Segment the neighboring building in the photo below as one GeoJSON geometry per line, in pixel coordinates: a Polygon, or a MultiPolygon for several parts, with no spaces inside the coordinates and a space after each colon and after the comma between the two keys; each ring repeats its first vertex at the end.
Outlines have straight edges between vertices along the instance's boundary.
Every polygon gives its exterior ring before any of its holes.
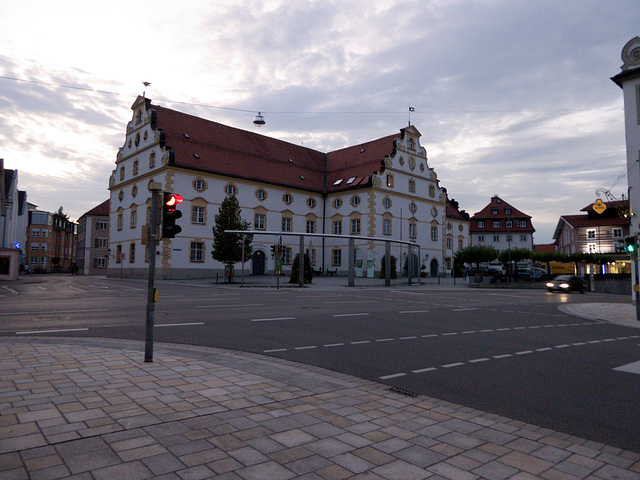
{"type": "Polygon", "coordinates": [[[444,232],[444,261],[446,274],[450,275],[453,267],[453,260],[456,253],[460,250],[469,246],[469,239],[470,217],[468,213],[463,210],[460,210],[458,202],[452,199],[448,199],[446,207],[446,216],[444,232]]]}
{"type": "Polygon", "coordinates": [[[106,201],[82,215],[78,221],[77,247],[76,251],[75,262],[78,268],[78,273],[88,275],[101,274],[105,274],[108,265],[109,257],[109,208],[110,200],[106,201]]]}
{"type": "MultiPolygon", "coordinates": [[[[640,169],[638,165],[640,161],[640,37],[636,36],[623,47],[621,55],[622,61],[621,72],[611,78],[623,91],[623,95],[625,118],[625,129],[627,160],[627,175],[629,191],[630,208],[632,212],[630,226],[630,234],[636,236],[640,233],[640,169]]],[[[633,278],[637,275],[634,270],[633,278]]]]}
{"type": "Polygon", "coordinates": [[[550,244],[538,244],[534,245],[534,252],[537,253],[553,253],[557,252],[557,247],[556,243],[552,243],[550,244]]]}
{"type": "Polygon", "coordinates": [[[470,230],[471,245],[483,245],[492,246],[500,251],[507,250],[511,248],[525,248],[533,251],[533,235],[535,231],[530,216],[518,210],[503,200],[496,194],[487,206],[471,217],[470,230]]]}
{"type": "MultiPolygon", "coordinates": [[[[429,272],[442,275],[444,258],[443,233],[446,211],[446,195],[433,169],[429,167],[426,149],[419,144],[421,133],[413,126],[404,127],[399,133],[357,145],[326,153],[189,115],[152,104],[150,99],[139,97],[132,106],[133,117],[127,126],[124,146],[118,152],[115,169],[110,179],[110,247],[113,259],[108,268],[109,275],[146,276],[148,271],[145,247],[141,244],[142,226],[147,223],[150,203],[149,182],[160,182],[164,191],[182,194],[184,201],[178,208],[184,215],[178,222],[183,231],[173,239],[163,239],[160,244],[157,271],[160,278],[207,277],[223,271],[223,265],[211,258],[213,219],[226,195],[234,195],[239,201],[243,218],[249,221],[253,229],[268,232],[299,232],[365,236],[413,241],[421,246],[420,256],[429,259],[429,272]]],[[[348,239],[307,237],[305,241],[314,269],[347,271],[348,239]]],[[[253,236],[254,257],[245,270],[258,275],[275,271],[275,263],[269,248],[279,240],[273,233],[253,236]]],[[[384,242],[356,241],[356,262],[379,270],[384,252],[384,242]]],[[[290,265],[298,249],[299,238],[283,235],[284,266],[290,265]]],[[[399,259],[398,268],[402,268],[408,248],[393,245],[391,253],[399,259]]],[[[421,263],[414,252],[416,269],[421,263]]]]}
{"type": "Polygon", "coordinates": [[[26,193],[18,190],[18,170],[4,169],[4,160],[0,158],[0,279],[14,280],[18,277],[19,267],[23,259],[25,238],[26,198],[26,193]]]}
{"type": "Polygon", "coordinates": [[[71,221],[45,211],[34,210],[29,212],[29,225],[27,229],[27,264],[34,268],[53,269],[56,265],[54,258],[59,259],[56,268],[69,269],[75,260],[76,232],[77,224],[71,221]]]}
{"type": "MultiPolygon", "coordinates": [[[[598,202],[598,206],[594,209],[594,204],[590,204],[581,210],[584,214],[561,216],[556,227],[553,237],[556,243],[558,252],[566,254],[581,253],[614,255],[616,259],[615,264],[607,266],[605,273],[630,273],[629,254],[624,252],[623,244],[625,236],[629,236],[629,200],[598,202]]],[[[588,269],[597,267],[587,265],[588,269]]],[[[587,271],[583,273],[602,273],[587,271]]]]}

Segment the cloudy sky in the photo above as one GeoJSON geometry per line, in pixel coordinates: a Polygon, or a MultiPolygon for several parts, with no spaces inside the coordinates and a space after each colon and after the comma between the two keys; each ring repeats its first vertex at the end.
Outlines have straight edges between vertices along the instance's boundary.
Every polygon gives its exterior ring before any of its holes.
{"type": "Polygon", "coordinates": [[[620,51],[627,41],[640,34],[640,6],[636,0],[293,0],[85,1],[26,0],[0,3],[0,154],[7,168],[19,169],[19,186],[40,209],[55,211],[60,205],[74,219],[108,198],[108,181],[131,114],[130,106],[143,89],[142,81],[152,82],[145,92],[155,103],[248,130],[259,130],[251,123],[258,110],[266,114],[267,124],[258,132],[326,152],[392,134],[409,123],[409,105],[415,108],[410,119],[422,134],[421,142],[444,187],[471,215],[484,207],[494,193],[534,218],[536,244],[550,243],[559,215],[575,213],[596,199],[595,189],[607,188],[619,199],[627,190],[622,92],[609,78],[620,72],[620,51]]]}

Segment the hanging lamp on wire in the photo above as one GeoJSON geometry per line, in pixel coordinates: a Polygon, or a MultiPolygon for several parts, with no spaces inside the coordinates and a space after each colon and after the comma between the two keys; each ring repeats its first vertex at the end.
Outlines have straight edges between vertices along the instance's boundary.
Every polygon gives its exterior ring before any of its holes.
{"type": "Polygon", "coordinates": [[[263,114],[260,112],[258,112],[253,121],[254,125],[260,127],[266,124],[265,118],[263,114]]]}

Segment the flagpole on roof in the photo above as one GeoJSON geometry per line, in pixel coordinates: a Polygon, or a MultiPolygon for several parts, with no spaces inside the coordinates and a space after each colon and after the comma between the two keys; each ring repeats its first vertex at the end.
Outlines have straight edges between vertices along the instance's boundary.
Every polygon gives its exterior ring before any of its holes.
{"type": "Polygon", "coordinates": [[[409,110],[408,117],[408,126],[411,126],[411,112],[414,112],[415,110],[416,109],[409,104],[409,107],[408,112],[409,110]]]}

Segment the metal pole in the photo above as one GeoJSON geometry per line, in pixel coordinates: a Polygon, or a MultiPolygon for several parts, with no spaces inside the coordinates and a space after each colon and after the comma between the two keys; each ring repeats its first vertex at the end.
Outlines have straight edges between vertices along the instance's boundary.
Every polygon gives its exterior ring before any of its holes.
{"type": "Polygon", "coordinates": [[[391,265],[391,244],[388,240],[385,244],[385,286],[389,287],[391,284],[391,271],[390,273],[391,265]]]}
{"type": "Polygon", "coordinates": [[[355,265],[354,267],[355,259],[355,243],[353,238],[349,238],[348,249],[348,287],[354,287],[355,283],[355,265]]]}
{"type": "Polygon", "coordinates": [[[299,243],[299,287],[304,287],[304,236],[300,234],[299,243]]]}
{"type": "Polygon", "coordinates": [[[152,182],[149,187],[151,194],[151,211],[149,216],[148,245],[149,266],[146,316],[145,337],[145,362],[153,362],[154,321],[155,293],[154,281],[155,281],[156,248],[158,240],[158,194],[163,186],[158,182],[152,182]]]}
{"type": "Polygon", "coordinates": [[[242,255],[241,276],[241,286],[244,286],[244,272],[245,252],[245,242],[246,234],[242,234],[242,255]]]}
{"type": "MultiPolygon", "coordinates": [[[[640,284],[639,280],[640,278],[640,274],[638,270],[639,265],[638,258],[638,253],[637,251],[632,254],[635,270],[635,280],[633,288],[635,294],[636,314],[636,320],[640,322],[640,284]]],[[[637,243],[637,235],[636,237],[636,245],[637,243]]]]}
{"type": "Polygon", "coordinates": [[[407,249],[407,279],[408,285],[411,286],[412,284],[412,269],[413,265],[412,252],[412,247],[410,244],[407,249]]]}

